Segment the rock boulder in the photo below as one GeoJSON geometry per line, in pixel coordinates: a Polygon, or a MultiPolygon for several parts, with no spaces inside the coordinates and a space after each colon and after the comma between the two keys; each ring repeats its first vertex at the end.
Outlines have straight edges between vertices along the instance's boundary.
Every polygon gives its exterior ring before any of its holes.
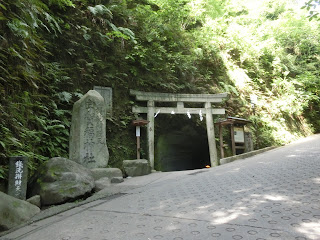
{"type": "Polygon", "coordinates": [[[40,195],[36,195],[26,200],[28,202],[40,208],[41,206],[41,199],[40,195]]]}
{"type": "Polygon", "coordinates": [[[8,230],[9,229],[19,225],[27,221],[36,214],[40,212],[40,208],[34,205],[22,200],[17,199],[2,192],[0,192],[0,231],[8,230]]]}
{"type": "Polygon", "coordinates": [[[95,189],[94,187],[95,192],[97,192],[101,191],[101,190],[106,188],[110,186],[111,184],[111,182],[109,178],[105,177],[100,179],[96,181],[95,182],[95,189]]]}
{"type": "Polygon", "coordinates": [[[78,198],[91,192],[95,185],[94,180],[91,174],[90,170],[75,162],[64,158],[56,157],[58,158],[53,158],[46,162],[42,170],[41,171],[41,175],[38,179],[38,188],[36,192],[40,194],[41,200],[42,205],[49,205],[60,204],[78,198]]]}
{"type": "Polygon", "coordinates": [[[111,183],[117,183],[115,184],[120,183],[124,182],[124,181],[123,177],[115,177],[111,179],[111,183]]]}
{"type": "Polygon", "coordinates": [[[124,160],[123,162],[123,166],[125,171],[127,175],[132,177],[146,175],[151,173],[151,167],[149,161],[144,159],[140,159],[136,160],[124,160]]]}

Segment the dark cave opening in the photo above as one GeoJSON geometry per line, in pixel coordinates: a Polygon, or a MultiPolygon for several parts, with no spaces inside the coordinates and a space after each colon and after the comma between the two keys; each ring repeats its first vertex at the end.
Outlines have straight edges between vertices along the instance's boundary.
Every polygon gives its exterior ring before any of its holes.
{"type": "Polygon", "coordinates": [[[210,160],[208,143],[206,129],[200,126],[196,126],[189,123],[180,128],[175,127],[171,128],[170,132],[161,134],[157,139],[156,148],[156,169],[163,171],[173,171],[188,170],[205,168],[208,164],[210,167],[210,160]]]}

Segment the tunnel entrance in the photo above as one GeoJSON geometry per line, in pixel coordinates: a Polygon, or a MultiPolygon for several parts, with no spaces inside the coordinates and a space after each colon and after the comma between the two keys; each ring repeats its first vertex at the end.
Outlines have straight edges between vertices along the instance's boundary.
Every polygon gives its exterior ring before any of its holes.
{"type": "Polygon", "coordinates": [[[162,171],[173,171],[188,170],[205,168],[208,164],[210,167],[210,159],[208,142],[206,133],[205,129],[200,129],[200,127],[196,127],[189,124],[184,126],[180,129],[175,128],[176,130],[166,134],[162,134],[158,137],[156,145],[155,154],[156,152],[155,167],[156,169],[162,171]]]}

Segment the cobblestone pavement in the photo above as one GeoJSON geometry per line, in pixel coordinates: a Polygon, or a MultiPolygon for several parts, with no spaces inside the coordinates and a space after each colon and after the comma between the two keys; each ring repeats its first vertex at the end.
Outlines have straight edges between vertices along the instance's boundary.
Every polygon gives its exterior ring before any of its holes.
{"type": "Polygon", "coordinates": [[[159,179],[141,187],[118,194],[111,198],[101,199],[32,224],[0,238],[3,239],[24,239],[28,240],[43,239],[72,240],[114,240],[118,239],[143,240],[155,239],[172,240],[198,240],[214,239],[257,240],[270,239],[275,240],[292,239],[296,240],[315,239],[320,239],[320,135],[315,135],[302,141],[249,158],[210,169],[200,169],[191,171],[175,172],[159,175],[159,179]]]}

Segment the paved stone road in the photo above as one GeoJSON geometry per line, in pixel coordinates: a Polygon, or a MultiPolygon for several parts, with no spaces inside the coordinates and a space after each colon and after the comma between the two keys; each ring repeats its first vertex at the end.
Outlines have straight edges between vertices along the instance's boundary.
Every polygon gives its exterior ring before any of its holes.
{"type": "Polygon", "coordinates": [[[20,229],[1,238],[2,239],[24,239],[28,240],[45,239],[70,240],[114,240],[118,239],[143,240],[155,239],[172,240],[205,240],[210,239],[241,240],[257,240],[270,239],[275,240],[292,239],[296,240],[313,239],[320,239],[320,135],[315,135],[300,142],[283,147],[246,159],[220,166],[216,168],[170,173],[156,173],[148,176],[130,179],[131,183],[145,182],[144,186],[123,192],[111,198],[101,199],[59,214],[20,229]]]}

